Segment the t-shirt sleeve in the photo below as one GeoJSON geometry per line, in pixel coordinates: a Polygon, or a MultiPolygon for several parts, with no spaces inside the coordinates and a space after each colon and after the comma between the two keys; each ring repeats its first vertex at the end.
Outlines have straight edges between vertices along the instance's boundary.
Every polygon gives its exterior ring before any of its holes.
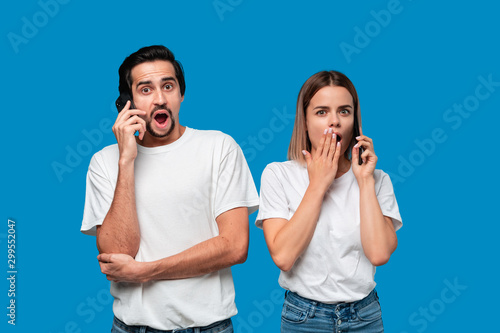
{"type": "Polygon", "coordinates": [[[234,208],[241,207],[247,207],[249,215],[256,211],[259,203],[258,194],[250,171],[241,148],[237,144],[231,137],[227,136],[224,143],[227,147],[227,153],[222,157],[218,177],[216,184],[215,209],[215,215],[216,217],[225,212],[234,208]]]}
{"type": "Polygon", "coordinates": [[[87,174],[86,183],[86,190],[84,212],[82,224],[81,228],[81,232],[88,235],[96,236],[96,226],[101,225],[111,205],[114,194],[114,188],[107,176],[103,163],[102,158],[98,152],[92,157],[87,174]]]}
{"type": "Polygon", "coordinates": [[[271,218],[278,218],[289,219],[289,207],[286,194],[284,190],[283,185],[280,181],[271,163],[264,170],[261,179],[260,195],[259,212],[255,224],[257,227],[262,228],[263,220],[271,218]]]}
{"type": "Polygon", "coordinates": [[[394,191],[392,183],[390,179],[389,175],[382,171],[381,171],[379,175],[380,179],[380,186],[377,192],[377,196],[383,215],[391,218],[396,231],[400,229],[403,225],[401,216],[399,210],[394,191]]]}

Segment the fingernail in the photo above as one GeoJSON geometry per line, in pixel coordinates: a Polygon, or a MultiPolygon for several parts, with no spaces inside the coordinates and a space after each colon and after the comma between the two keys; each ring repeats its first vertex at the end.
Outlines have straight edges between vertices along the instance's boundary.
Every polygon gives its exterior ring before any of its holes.
{"type": "Polygon", "coordinates": [[[328,130],[329,129],[325,129],[324,132],[324,134],[327,134],[328,130]]]}
{"type": "Polygon", "coordinates": [[[354,148],[358,148],[359,146],[358,142],[354,147],[354,148]]]}
{"type": "Polygon", "coordinates": [[[328,132],[331,133],[332,133],[333,129],[331,128],[330,127],[328,132]]]}
{"type": "Polygon", "coordinates": [[[306,155],[306,151],[304,150],[302,150],[302,153],[305,157],[306,155]]]}
{"type": "Polygon", "coordinates": [[[357,136],[356,139],[360,140],[361,138],[361,136],[357,136]]]}
{"type": "Polygon", "coordinates": [[[336,134],[334,132],[332,135],[332,139],[335,139],[336,138],[336,134]]]}

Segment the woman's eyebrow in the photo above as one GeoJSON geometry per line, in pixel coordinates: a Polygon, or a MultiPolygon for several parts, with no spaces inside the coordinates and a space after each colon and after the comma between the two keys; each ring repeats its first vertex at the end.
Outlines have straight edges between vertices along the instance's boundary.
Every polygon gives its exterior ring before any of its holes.
{"type": "Polygon", "coordinates": [[[313,108],[313,110],[316,109],[330,109],[330,107],[328,106],[323,106],[319,105],[321,106],[317,106],[313,108]]]}

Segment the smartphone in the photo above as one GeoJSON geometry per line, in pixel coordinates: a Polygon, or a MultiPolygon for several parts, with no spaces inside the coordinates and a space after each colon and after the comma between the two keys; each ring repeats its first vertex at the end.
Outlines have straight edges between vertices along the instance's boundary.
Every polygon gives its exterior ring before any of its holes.
{"type": "MultiPolygon", "coordinates": [[[[354,132],[354,137],[356,137],[360,136],[360,123],[358,118],[361,116],[357,116],[359,117],[355,117],[354,122],[354,129],[353,134],[354,132]]],[[[364,151],[363,147],[359,147],[359,157],[358,164],[361,165],[362,165],[363,161],[361,157],[361,155],[364,151]]],[[[359,113],[359,110],[358,111],[359,113]]]]}
{"type": "Polygon", "coordinates": [[[130,109],[135,109],[135,106],[130,95],[127,93],[122,93],[117,99],[115,103],[116,106],[119,113],[125,106],[127,101],[130,100],[131,102],[130,109]]]}

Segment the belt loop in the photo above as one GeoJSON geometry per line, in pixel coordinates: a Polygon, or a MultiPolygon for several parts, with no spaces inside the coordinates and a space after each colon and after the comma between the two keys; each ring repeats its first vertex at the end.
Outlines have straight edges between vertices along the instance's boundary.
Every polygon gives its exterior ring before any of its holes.
{"type": "Polygon", "coordinates": [[[200,333],[201,332],[201,328],[197,327],[195,327],[193,331],[193,333],[200,333]]]}
{"type": "Polygon", "coordinates": [[[314,301],[312,302],[311,303],[311,308],[309,314],[309,318],[313,318],[315,315],[315,311],[317,307],[317,303],[314,301]]]}

